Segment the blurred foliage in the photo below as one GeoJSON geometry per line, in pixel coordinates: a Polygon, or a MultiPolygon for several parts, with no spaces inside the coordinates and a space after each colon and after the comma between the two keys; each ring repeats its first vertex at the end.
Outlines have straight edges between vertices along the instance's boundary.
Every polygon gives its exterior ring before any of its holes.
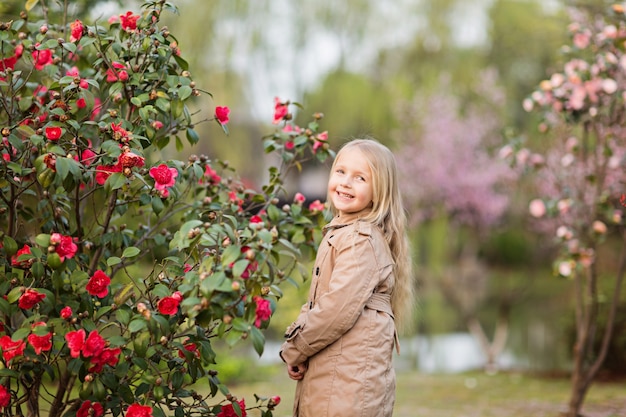
{"type": "MultiPolygon", "coordinates": [[[[51,8],[49,3],[62,3],[61,1],[55,0],[33,0],[26,2],[23,0],[3,0],[0,4],[0,18],[4,21],[20,19],[20,13],[24,11],[25,4],[32,5],[36,7],[45,7],[50,18],[55,19],[64,12],[59,11],[59,8],[53,7],[51,8]]],[[[68,5],[67,16],[69,20],[73,20],[77,18],[84,18],[89,12],[93,10],[95,6],[106,2],[115,3],[121,6],[124,3],[120,0],[73,0],[69,1],[65,0],[68,5]]]]}

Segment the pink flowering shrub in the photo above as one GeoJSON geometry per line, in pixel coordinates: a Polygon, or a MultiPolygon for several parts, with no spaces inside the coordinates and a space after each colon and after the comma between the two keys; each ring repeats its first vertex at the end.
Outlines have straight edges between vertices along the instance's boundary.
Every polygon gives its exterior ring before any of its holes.
{"type": "Polygon", "coordinates": [[[471,87],[477,96],[483,97],[482,101],[464,108],[458,94],[448,91],[443,80],[441,89],[426,98],[420,96],[402,106],[398,113],[401,121],[401,128],[397,135],[402,144],[397,153],[405,203],[410,209],[412,222],[427,221],[442,215],[451,219],[454,224],[467,226],[478,232],[499,223],[509,207],[508,186],[515,183],[517,176],[493,149],[500,140],[500,118],[498,110],[503,104],[503,93],[498,86],[495,72],[487,70],[480,74],[480,82],[471,87]]]}
{"type": "Polygon", "coordinates": [[[529,212],[558,245],[559,253],[554,262],[554,275],[571,280],[574,284],[576,304],[571,395],[566,416],[573,417],[579,415],[586,394],[607,355],[612,338],[613,328],[620,299],[620,289],[624,280],[626,246],[623,242],[624,224],[624,196],[626,145],[626,131],[623,123],[626,113],[626,15],[622,4],[615,4],[603,14],[593,10],[573,9],[570,24],[571,43],[562,49],[565,53],[563,67],[555,70],[523,103],[525,110],[539,112],[544,117],[538,127],[546,138],[541,150],[532,150],[520,141],[506,146],[502,153],[520,170],[533,173],[537,179],[537,196],[528,204],[529,212]],[[606,242],[621,242],[620,262],[599,255],[606,242]]]}
{"type": "Polygon", "coordinates": [[[161,14],[174,6],[159,0],[147,0],[141,12],[128,11],[105,23],[93,24],[77,19],[61,24],[42,18],[63,13],[40,14],[41,2],[28,2],[23,19],[0,25],[0,302],[0,415],[97,416],[107,415],[132,417],[246,415],[246,409],[258,408],[269,417],[280,398],[236,399],[218,379],[212,341],[219,337],[232,346],[244,340],[262,353],[266,329],[281,293],[279,285],[304,266],[320,237],[323,203],[311,208],[298,204],[277,207],[285,174],[311,156],[321,161],[333,153],[326,144],[327,133],[318,131],[319,113],[306,128],[294,126],[289,113],[291,102],[276,103],[276,132],[263,138],[265,149],[282,155],[281,167],[271,167],[268,183],[259,191],[245,187],[231,166],[208,157],[191,155],[186,161],[162,160],[161,150],[174,140],[182,150],[184,139],[192,146],[201,140],[194,128],[200,122],[216,122],[227,132],[230,108],[208,104],[204,120],[194,120],[187,106],[190,100],[210,99],[197,88],[178,45],[166,27],[159,26],[161,14]],[[193,385],[202,380],[203,395],[193,385]]]}

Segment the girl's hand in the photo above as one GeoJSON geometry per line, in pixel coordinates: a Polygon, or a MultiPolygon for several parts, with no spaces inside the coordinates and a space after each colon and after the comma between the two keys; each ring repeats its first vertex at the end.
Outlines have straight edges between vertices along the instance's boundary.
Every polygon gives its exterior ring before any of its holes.
{"type": "Polygon", "coordinates": [[[307,367],[306,363],[302,363],[295,366],[289,366],[288,364],[288,374],[291,379],[296,380],[301,380],[304,376],[305,373],[307,369],[307,367]]]}

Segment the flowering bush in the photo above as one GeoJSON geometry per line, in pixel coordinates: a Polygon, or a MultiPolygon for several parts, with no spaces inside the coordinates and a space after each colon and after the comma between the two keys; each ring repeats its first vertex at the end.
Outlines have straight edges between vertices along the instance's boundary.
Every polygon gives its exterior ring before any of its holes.
{"type": "Polygon", "coordinates": [[[624,276],[626,247],[623,243],[624,225],[623,204],[620,200],[626,178],[624,167],[626,156],[626,132],[623,127],[626,96],[626,14],[623,4],[615,4],[604,14],[582,8],[572,9],[572,21],[570,25],[571,44],[563,48],[565,58],[562,70],[556,71],[522,103],[527,111],[539,110],[545,118],[538,127],[553,141],[544,150],[533,152],[519,142],[506,147],[503,152],[520,168],[535,172],[539,176],[538,189],[540,195],[529,203],[530,214],[544,223],[559,245],[560,252],[554,264],[555,275],[573,280],[576,303],[576,338],[573,350],[572,389],[566,417],[578,417],[586,394],[606,357],[610,344],[624,276]],[[606,263],[606,257],[598,256],[601,246],[614,235],[621,241],[622,259],[619,264],[606,263]],[[594,347],[595,337],[601,339],[599,350],[594,347]]]}
{"type": "MultiPolygon", "coordinates": [[[[201,140],[193,127],[200,122],[218,122],[227,134],[230,109],[218,105],[205,120],[193,120],[186,103],[201,96],[174,37],[158,23],[162,12],[174,7],[163,0],[146,0],[142,13],[127,12],[104,23],[69,22],[55,23],[37,15],[36,2],[29,1],[21,20],[0,24],[0,243],[0,404],[2,415],[97,416],[246,416],[246,400],[234,397],[218,378],[211,338],[221,338],[231,345],[248,338],[260,355],[264,348],[263,332],[281,295],[279,284],[299,273],[319,238],[323,206],[318,200],[307,207],[304,197],[278,207],[284,174],[311,156],[321,161],[332,154],[325,141],[328,133],[318,131],[319,113],[305,129],[292,124],[288,102],[275,102],[277,131],[263,138],[266,150],[282,155],[281,167],[271,167],[269,180],[260,192],[244,187],[228,164],[193,154],[185,161],[159,159],[171,140],[182,151],[184,138],[192,145],[201,140]]],[[[259,397],[255,406],[268,417],[281,399],[259,397]]]]}

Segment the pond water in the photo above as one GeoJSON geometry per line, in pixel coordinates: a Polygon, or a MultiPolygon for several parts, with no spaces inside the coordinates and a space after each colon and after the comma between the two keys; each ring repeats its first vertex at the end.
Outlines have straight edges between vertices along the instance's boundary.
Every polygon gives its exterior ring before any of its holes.
{"type": "MultiPolygon", "coordinates": [[[[394,355],[394,365],[398,371],[407,370],[418,370],[425,373],[456,373],[479,368],[485,364],[485,358],[474,338],[468,333],[450,333],[433,336],[418,336],[408,339],[400,339],[401,355],[394,355]]],[[[267,341],[264,352],[259,361],[264,364],[280,363],[279,353],[281,342],[267,341]]],[[[498,359],[498,366],[504,369],[524,366],[527,362],[518,358],[506,350],[498,359]]]]}

